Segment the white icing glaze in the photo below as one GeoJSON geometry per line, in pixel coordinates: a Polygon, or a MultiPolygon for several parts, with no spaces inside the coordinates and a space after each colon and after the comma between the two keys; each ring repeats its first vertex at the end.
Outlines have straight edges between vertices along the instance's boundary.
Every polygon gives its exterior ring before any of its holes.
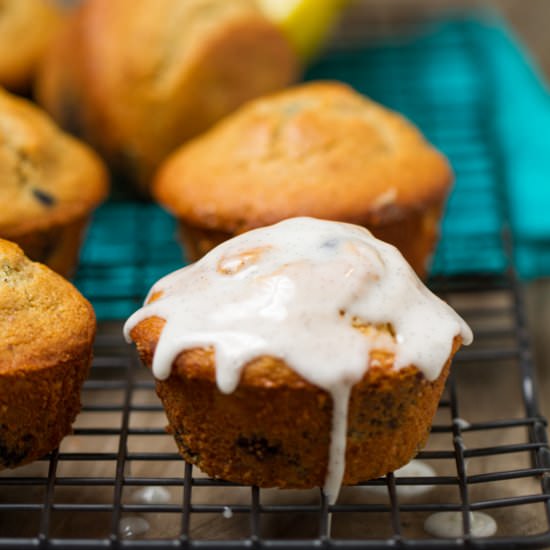
{"type": "MultiPolygon", "coordinates": [[[[435,477],[436,473],[430,465],[422,461],[413,459],[406,465],[393,472],[395,478],[406,477],[414,478],[425,477],[435,477]]],[[[417,485],[406,485],[396,484],[396,491],[399,498],[412,498],[421,496],[433,490],[434,486],[429,484],[417,485]]],[[[361,490],[367,493],[383,496],[388,496],[388,490],[386,486],[377,485],[360,487],[361,490]]],[[[353,488],[356,490],[359,488],[353,488]]]]}
{"type": "Polygon", "coordinates": [[[454,419],[454,424],[461,430],[465,430],[469,428],[470,428],[471,424],[466,420],[458,417],[454,419]]]}
{"type": "Polygon", "coordinates": [[[352,386],[362,378],[368,366],[370,350],[382,347],[395,352],[395,369],[415,364],[430,381],[437,378],[451,351],[453,338],[459,334],[467,345],[473,340],[471,330],[452,309],[427,289],[395,248],[374,238],[366,229],[353,225],[307,218],[295,218],[240,235],[220,245],[196,263],[167,276],[153,286],[144,306],[130,317],[123,328],[128,341],[133,327],[146,318],[156,316],[166,320],[153,360],[153,374],[160,380],[168,378],[175,358],[185,349],[213,346],[216,359],[216,381],[221,392],[230,393],[237,387],[243,367],[254,358],[266,355],[281,358],[305,379],[330,393],[334,406],[329,465],[324,489],[332,503],[337,497],[344,469],[348,401],[352,386]],[[372,325],[391,323],[395,333],[395,342],[384,333],[380,336],[367,336],[352,326],[354,318],[372,325]],[[148,304],[149,299],[160,292],[162,296],[148,304]]]}
{"type": "Polygon", "coordinates": [[[165,504],[171,501],[170,493],[164,488],[160,486],[146,486],[134,491],[131,498],[133,502],[149,504],[165,504]]]}
{"type": "Polygon", "coordinates": [[[231,519],[233,516],[233,512],[229,506],[224,506],[222,514],[225,519],[231,519]]]}
{"type": "MultiPolygon", "coordinates": [[[[432,514],[425,520],[424,527],[425,531],[434,537],[443,538],[457,538],[463,536],[463,519],[462,512],[450,511],[452,512],[439,512],[432,514]]],[[[497,525],[495,520],[488,514],[481,512],[470,512],[470,530],[473,537],[490,537],[495,535],[497,531],[497,525]]]]}
{"type": "Polygon", "coordinates": [[[119,523],[119,531],[120,535],[124,537],[129,538],[140,536],[146,533],[150,529],[150,525],[145,519],[138,516],[129,516],[121,519],[119,523]]]}

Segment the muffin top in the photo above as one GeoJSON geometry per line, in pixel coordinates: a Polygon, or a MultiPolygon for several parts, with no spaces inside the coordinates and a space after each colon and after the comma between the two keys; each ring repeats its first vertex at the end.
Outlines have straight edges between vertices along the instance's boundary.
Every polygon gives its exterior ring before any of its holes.
{"type": "Polygon", "coordinates": [[[89,348],[89,344],[95,332],[95,317],[92,307],[70,283],[43,265],[31,262],[16,245],[0,238],[0,375],[24,370],[44,368],[69,360],[74,356],[89,348]]]}
{"type": "Polygon", "coordinates": [[[39,62],[51,40],[61,23],[61,15],[53,0],[1,0],[0,5],[1,12],[0,23],[0,85],[13,89],[19,89],[27,87],[30,83],[39,62]]]}
{"type": "Polygon", "coordinates": [[[410,122],[339,83],[319,82],[306,84],[250,102],[202,136],[177,150],[161,168],[154,184],[153,195],[169,210],[192,225],[232,232],[241,231],[295,216],[305,215],[364,224],[375,224],[398,219],[404,210],[421,209],[445,197],[451,185],[452,174],[447,160],[430,145],[410,122]]]}
{"type": "Polygon", "coordinates": [[[107,194],[107,175],[101,162],[91,150],[59,130],[44,113],[30,103],[0,90],[0,202],[3,206],[0,210],[0,236],[10,239],[29,231],[42,229],[83,216],[100,202],[107,194]]]}
{"type": "Polygon", "coordinates": [[[436,379],[450,354],[455,336],[460,336],[466,344],[471,341],[471,331],[458,315],[424,286],[396,248],[373,237],[369,231],[359,226],[310,218],[295,218],[243,234],[221,244],[196,263],[165,277],[153,286],[143,308],[134,314],[124,326],[128,338],[136,325],[148,318],[157,317],[166,321],[153,360],[153,372],[158,379],[168,379],[176,357],[186,349],[214,347],[216,356],[217,382],[221,390],[228,393],[236,388],[243,368],[252,358],[270,356],[282,359],[308,381],[327,390],[344,381],[362,379],[372,347],[385,348],[395,354],[394,367],[398,369],[414,365],[430,380],[436,379]],[[356,329],[360,326],[389,326],[392,330],[367,332],[356,329]]]}

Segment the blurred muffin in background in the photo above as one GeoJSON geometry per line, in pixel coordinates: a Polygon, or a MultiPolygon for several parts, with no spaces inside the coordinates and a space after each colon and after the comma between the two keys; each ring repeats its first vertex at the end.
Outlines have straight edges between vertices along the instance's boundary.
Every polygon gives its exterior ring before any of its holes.
{"type": "Polygon", "coordinates": [[[62,275],[69,276],[76,265],[83,233],[92,210],[106,197],[108,188],[106,171],[100,159],[86,146],[62,132],[52,122],[48,116],[29,102],[0,90],[0,206],[0,237],[17,243],[31,259],[44,263],[62,275]]]}
{"type": "Polygon", "coordinates": [[[85,0],[49,52],[38,76],[37,98],[63,127],[80,135],[102,153],[117,173],[136,185],[143,196],[148,194],[151,177],[159,163],[175,148],[203,131],[247,100],[284,87],[294,80],[298,73],[298,61],[292,47],[279,29],[264,16],[254,0],[141,0],[137,2],[130,0],[85,0]]]}
{"type": "Polygon", "coordinates": [[[53,37],[60,27],[61,21],[61,14],[54,1],[42,0],[3,0],[0,4],[0,85],[14,91],[29,91],[39,63],[53,37]]]}
{"type": "Polygon", "coordinates": [[[319,82],[306,84],[250,102],[206,133],[177,150],[161,168],[153,186],[153,196],[180,220],[183,239],[190,260],[195,260],[222,241],[236,234],[292,217],[307,216],[354,223],[367,227],[378,238],[397,246],[419,275],[424,276],[439,234],[439,222],[452,181],[452,173],[446,158],[427,142],[418,129],[402,116],[379,105],[340,83],[319,82]]]}

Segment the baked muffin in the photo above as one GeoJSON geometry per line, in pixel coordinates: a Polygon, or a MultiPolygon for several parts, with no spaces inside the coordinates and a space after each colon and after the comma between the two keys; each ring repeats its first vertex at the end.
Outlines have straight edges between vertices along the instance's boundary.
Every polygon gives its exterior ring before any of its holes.
{"type": "Polygon", "coordinates": [[[22,91],[29,90],[38,65],[48,46],[61,24],[61,14],[54,1],[42,0],[3,0],[1,4],[0,29],[0,85],[13,90],[22,91]]]}
{"type": "Polygon", "coordinates": [[[306,84],[249,103],[207,133],[177,150],[162,167],[154,184],[153,195],[180,220],[183,238],[189,258],[195,260],[218,243],[236,234],[290,217],[305,215],[354,223],[367,227],[379,238],[397,246],[419,275],[423,276],[438,236],[438,224],[452,180],[452,174],[446,159],[426,142],[418,130],[403,117],[380,106],[340,83],[319,82],[306,84]]]}
{"type": "Polygon", "coordinates": [[[106,195],[108,189],[106,172],[101,162],[90,149],[59,130],[40,109],[28,102],[0,90],[0,205],[0,237],[17,242],[31,259],[45,263],[62,275],[69,275],[76,264],[84,228],[92,211],[106,195]]]}
{"type": "Polygon", "coordinates": [[[100,150],[120,174],[124,174],[138,184],[143,193],[148,193],[152,173],[165,156],[186,140],[202,132],[219,119],[247,100],[285,86],[297,76],[297,59],[288,42],[279,29],[262,15],[255,0],[153,0],[85,0],[49,54],[41,70],[37,90],[38,99],[62,126],[79,133],[100,150]]]}
{"type": "Polygon", "coordinates": [[[72,423],[80,409],[80,390],[90,367],[95,329],[95,317],[91,306],[70,283],[41,264],[30,262],[17,245],[0,239],[0,470],[4,467],[12,468],[36,460],[57,447],[63,437],[70,432],[72,423]]]}
{"type": "Polygon", "coordinates": [[[424,444],[448,374],[451,358],[462,342],[470,344],[472,333],[457,314],[422,284],[396,248],[374,238],[366,229],[348,224],[305,218],[296,218],[243,234],[223,243],[198,262],[164,278],[153,286],[143,308],[134,314],[125,324],[125,334],[135,342],[142,357],[157,379],[157,392],[162,400],[181,455],[212,476],[240,483],[295,488],[322,486],[333,501],[341,486],[384,475],[408,462],[424,444]]]}

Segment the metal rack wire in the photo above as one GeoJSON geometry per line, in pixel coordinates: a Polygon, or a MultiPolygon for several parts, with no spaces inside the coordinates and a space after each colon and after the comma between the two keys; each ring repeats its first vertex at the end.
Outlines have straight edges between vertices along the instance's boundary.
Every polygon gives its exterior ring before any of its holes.
{"type": "Polygon", "coordinates": [[[532,367],[522,310],[520,289],[511,275],[489,280],[484,278],[436,279],[432,285],[464,315],[477,331],[476,346],[460,352],[427,446],[416,458],[432,466],[437,473],[430,477],[399,477],[392,475],[345,489],[338,503],[330,507],[318,491],[278,491],[244,487],[205,477],[189,464],[184,464],[164,430],[162,409],[153,392],[153,381],[113,326],[103,326],[98,338],[92,376],[84,389],[84,408],[72,435],[66,438],[59,451],[33,465],[0,475],[0,548],[62,548],[141,547],[150,544],[157,548],[191,547],[202,548],[228,548],[241,545],[258,548],[375,548],[398,546],[421,548],[541,548],[550,543],[550,455],[546,439],[546,421],[539,416],[533,389],[532,367]],[[432,539],[421,530],[425,517],[435,511],[460,511],[465,535],[451,540],[432,539]],[[471,536],[470,511],[490,511],[505,534],[487,539],[471,536]],[[546,528],[537,534],[506,533],[506,519],[525,510],[546,528]],[[128,516],[146,519],[150,530],[135,538],[125,538],[120,521],[128,516]],[[478,391],[481,398],[489,386],[495,386],[490,409],[464,404],[461,393],[478,391]],[[136,496],[136,490],[151,486],[165,488],[162,501],[147,502],[136,496]],[[506,458],[522,456],[523,467],[508,468],[506,458]],[[409,496],[403,489],[423,488],[420,494],[409,496]],[[333,516],[332,534],[328,530],[328,512],[333,516]],[[482,486],[484,498],[475,496],[482,486]]]}
{"type": "MultiPolygon", "coordinates": [[[[281,491],[241,486],[206,477],[179,457],[171,437],[164,430],[165,418],[150,375],[140,364],[134,351],[122,341],[120,319],[100,323],[93,369],[83,391],[83,411],[60,449],[38,462],[13,471],[0,471],[0,548],[87,549],[112,548],[203,549],[247,547],[256,549],[371,548],[542,548],[550,545],[550,455],[546,435],[546,422],[538,412],[531,354],[523,309],[521,289],[510,266],[505,227],[506,213],[498,152],[487,117],[490,95],[484,79],[468,101],[412,97],[400,88],[410,75],[407,49],[376,55],[394,59],[395,80],[372,91],[388,98],[419,123],[432,139],[448,152],[456,168],[461,192],[472,186],[496,215],[496,223],[475,241],[483,265],[471,261],[473,275],[449,276],[462,261],[469,237],[448,227],[436,260],[437,275],[430,282],[431,287],[454,306],[474,328],[477,340],[471,348],[460,351],[436,416],[430,439],[417,458],[432,467],[435,474],[427,476],[390,474],[343,490],[339,501],[331,507],[319,491],[281,491]],[[422,528],[427,515],[437,511],[459,512],[464,535],[451,539],[432,539],[422,528]],[[498,535],[489,539],[473,536],[471,512],[489,511],[499,525],[498,535]],[[512,528],[510,518],[526,518],[523,529],[512,528]],[[155,495],[148,499],[144,490],[155,495]]],[[[93,301],[102,318],[121,318],[139,303],[151,282],[180,263],[178,244],[171,237],[174,227],[170,219],[150,205],[119,203],[105,207],[94,226],[77,284],[93,301]],[[108,229],[109,218],[126,219],[125,228],[114,233],[108,229]],[[124,231],[132,233],[131,245],[127,243],[124,231]]],[[[469,64],[478,54],[460,29],[450,38],[469,64]]],[[[449,216],[462,216],[467,208],[466,195],[455,195],[449,206],[449,216]]]]}

